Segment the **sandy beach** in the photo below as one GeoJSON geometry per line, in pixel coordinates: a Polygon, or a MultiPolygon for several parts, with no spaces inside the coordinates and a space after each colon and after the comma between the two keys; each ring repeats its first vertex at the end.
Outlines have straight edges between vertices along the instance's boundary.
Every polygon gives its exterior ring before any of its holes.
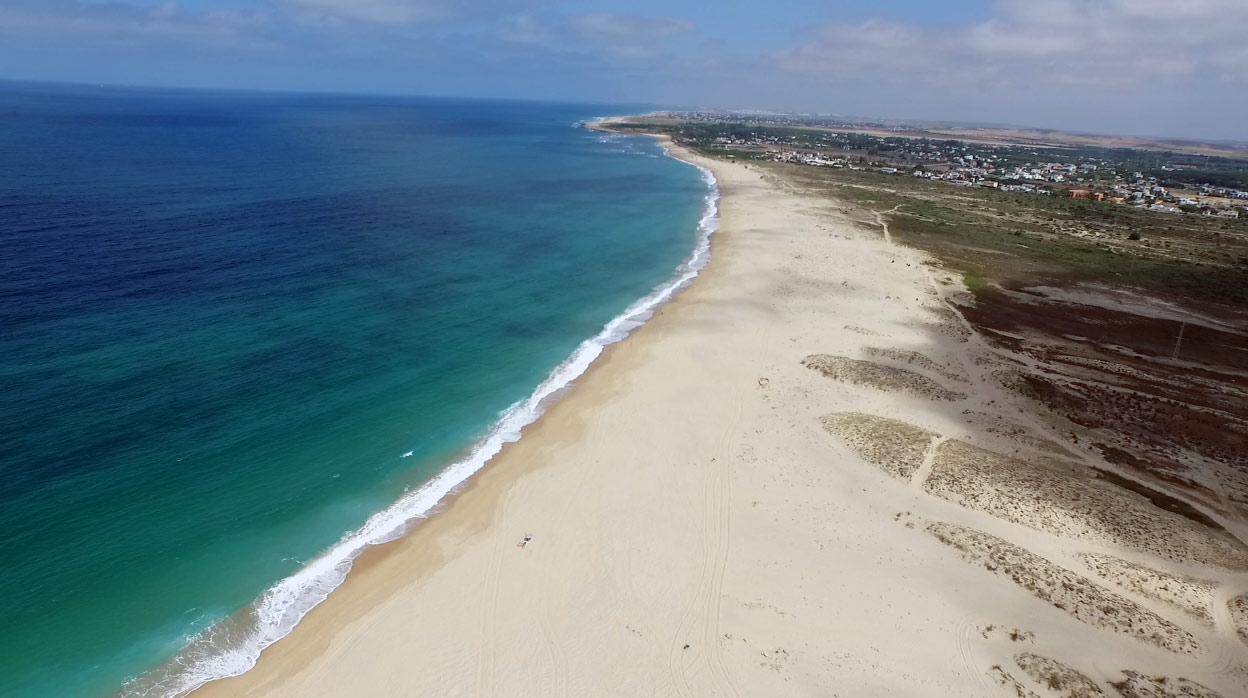
{"type": "Polygon", "coordinates": [[[879,215],[813,195],[747,164],[709,160],[676,148],[675,155],[713,170],[723,194],[710,264],[695,281],[625,341],[612,346],[565,396],[436,513],[401,540],[366,553],[341,587],[242,676],[211,683],[192,694],[197,698],[224,696],[922,696],[926,697],[1111,695],[1111,681],[1142,691],[1164,675],[1166,695],[1238,696],[1248,684],[1248,645],[1236,635],[1248,612],[1248,554],[1237,540],[1155,507],[1128,491],[1088,481],[1077,453],[1013,401],[992,374],[1002,361],[956,313],[960,285],[914,250],[893,244],[879,215]]]}

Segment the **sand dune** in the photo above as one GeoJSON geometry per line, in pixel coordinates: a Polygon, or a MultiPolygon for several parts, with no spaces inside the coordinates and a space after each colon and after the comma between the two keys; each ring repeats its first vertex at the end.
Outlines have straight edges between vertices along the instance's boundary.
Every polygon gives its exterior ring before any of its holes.
{"type": "Polygon", "coordinates": [[[932,523],[926,527],[937,539],[961,551],[968,561],[998,575],[1004,576],[1041,599],[1083,622],[1131,636],[1177,653],[1199,654],[1202,650],[1195,636],[1137,604],[1106,591],[1088,580],[1002,539],[968,528],[945,523],[932,523]]]}
{"type": "Polygon", "coordinates": [[[1183,611],[1206,626],[1214,626],[1214,620],[1211,610],[1216,583],[1176,573],[1157,570],[1144,565],[1101,554],[1089,553],[1081,557],[1102,578],[1147,597],[1170,605],[1183,611]]]}
{"type": "Polygon", "coordinates": [[[944,388],[939,382],[919,373],[874,362],[824,354],[814,354],[803,359],[801,364],[829,378],[888,391],[894,391],[936,400],[953,401],[965,399],[967,395],[944,388]]]}
{"type": "Polygon", "coordinates": [[[1037,683],[1049,689],[1053,694],[1062,698],[1101,698],[1106,695],[1103,689],[1094,681],[1083,674],[1057,661],[1031,653],[1021,653],[1014,656],[1015,664],[1037,683]]]}

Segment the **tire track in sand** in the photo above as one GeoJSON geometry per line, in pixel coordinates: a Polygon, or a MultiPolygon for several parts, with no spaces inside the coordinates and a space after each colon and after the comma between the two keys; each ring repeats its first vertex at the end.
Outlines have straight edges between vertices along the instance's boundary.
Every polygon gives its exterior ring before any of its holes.
{"type": "Polygon", "coordinates": [[[495,696],[497,630],[497,611],[500,592],[501,573],[506,547],[503,537],[501,522],[505,519],[507,507],[513,491],[509,489],[500,505],[496,524],[495,541],[492,552],[488,556],[482,597],[476,696],[495,696]]]}
{"type": "Polygon", "coordinates": [[[996,694],[996,688],[985,678],[986,674],[979,666],[976,660],[974,649],[972,645],[974,633],[978,630],[977,626],[963,620],[958,625],[955,635],[960,660],[967,673],[968,677],[981,692],[980,695],[987,696],[996,694]]]}
{"type": "Polygon", "coordinates": [[[1230,603],[1232,599],[1248,590],[1248,582],[1233,581],[1221,584],[1215,589],[1210,600],[1210,609],[1214,623],[1214,633],[1219,642],[1206,643],[1207,647],[1206,655],[1202,659],[1201,665],[1215,671],[1222,672],[1228,671],[1237,661],[1248,664],[1248,648],[1240,640],[1236,624],[1231,612],[1230,603]]]}
{"type": "Polygon", "coordinates": [[[717,509],[713,512],[718,520],[715,542],[717,549],[711,589],[709,614],[704,629],[704,642],[710,653],[710,663],[723,695],[739,696],[725,667],[720,644],[720,621],[722,614],[723,584],[731,541],[731,469],[735,456],[733,444],[740,423],[745,393],[743,388],[737,392],[734,417],[731,424],[725,431],[723,442],[723,456],[718,475],[717,509]]]}
{"type": "Polygon", "coordinates": [[[669,664],[674,686],[679,696],[688,697],[695,695],[690,687],[689,668],[703,661],[715,688],[710,695],[739,696],[725,669],[719,642],[719,625],[722,603],[722,588],[730,542],[730,470],[732,455],[732,442],[740,421],[744,391],[738,391],[733,418],[721,438],[722,448],[706,478],[704,494],[704,533],[698,550],[702,564],[696,591],[686,608],[673,638],[669,655],[669,664]]]}
{"type": "MultiPolygon", "coordinates": [[[[694,552],[702,562],[697,585],[698,590],[689,601],[681,615],[669,648],[669,671],[676,694],[682,698],[692,698],[693,694],[690,689],[686,669],[686,661],[688,657],[685,647],[689,644],[684,641],[693,621],[700,597],[700,591],[707,579],[710,562],[708,558],[706,540],[704,536],[699,542],[698,548],[694,552]]],[[[701,651],[700,647],[696,650],[701,651]]]]}
{"type": "MultiPolygon", "coordinates": [[[[548,580],[554,565],[544,565],[539,568],[538,590],[539,612],[536,617],[539,631],[546,650],[550,658],[554,691],[552,695],[558,698],[566,698],[569,690],[569,659],[563,645],[556,633],[552,631],[548,619],[554,616],[550,591],[561,587],[548,580]]],[[[568,500],[580,500],[590,473],[588,464],[582,464],[576,484],[567,495],[568,500]]],[[[551,522],[551,531],[564,530],[564,523],[572,509],[568,507],[561,507],[560,512],[551,522]]],[[[595,423],[595,430],[601,430],[603,418],[600,414],[595,423]]]]}

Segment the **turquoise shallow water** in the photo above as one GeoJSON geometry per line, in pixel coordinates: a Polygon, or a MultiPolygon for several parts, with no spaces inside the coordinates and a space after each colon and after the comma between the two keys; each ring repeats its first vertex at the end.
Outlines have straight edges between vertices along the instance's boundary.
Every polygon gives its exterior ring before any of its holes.
{"type": "MultiPolygon", "coordinates": [[[[606,136],[575,127],[577,120],[628,109],[583,105],[7,86],[0,90],[0,503],[0,696],[110,695],[200,638],[176,665],[179,672],[238,669],[277,630],[264,624],[294,623],[306,603],[282,594],[324,595],[343,571],[321,554],[407,492],[410,508],[422,484],[473,447],[508,408],[524,399],[587,338],[670,278],[694,248],[708,187],[696,169],[668,158],[645,139],[606,136]]],[[[129,685],[159,694],[184,684],[164,675],[129,685]]]]}

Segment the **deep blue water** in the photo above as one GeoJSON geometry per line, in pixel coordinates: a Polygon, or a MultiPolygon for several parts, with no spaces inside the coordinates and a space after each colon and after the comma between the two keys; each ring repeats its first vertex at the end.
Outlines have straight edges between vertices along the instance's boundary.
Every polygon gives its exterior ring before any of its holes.
{"type": "Polygon", "coordinates": [[[113,695],[125,682],[174,656],[193,634],[234,613],[469,448],[509,406],[524,398],[584,340],[668,277],[692,250],[706,187],[698,173],[642,139],[603,136],[574,126],[579,119],[629,110],[604,106],[420,99],[129,90],[0,85],[0,562],[0,696],[113,695]]]}

